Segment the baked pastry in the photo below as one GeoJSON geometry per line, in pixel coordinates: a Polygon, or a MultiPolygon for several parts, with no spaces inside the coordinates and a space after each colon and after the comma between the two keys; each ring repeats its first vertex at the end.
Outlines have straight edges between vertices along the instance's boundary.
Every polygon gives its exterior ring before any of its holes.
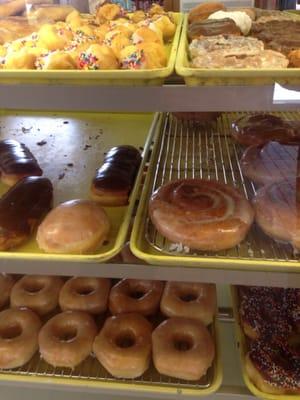
{"type": "Polygon", "coordinates": [[[233,20],[228,18],[214,20],[209,19],[201,21],[196,21],[192,23],[188,26],[188,39],[191,41],[200,37],[205,36],[228,35],[228,34],[233,35],[241,35],[241,31],[240,29],[233,20]]]}
{"type": "Polygon", "coordinates": [[[4,60],[3,68],[6,69],[13,70],[18,69],[22,69],[26,70],[35,69],[35,65],[37,57],[30,49],[29,49],[24,48],[15,53],[13,52],[8,52],[4,60]]]}
{"type": "Polygon", "coordinates": [[[276,141],[282,143],[299,143],[300,137],[300,123],[296,121],[287,121],[275,115],[262,113],[256,114],[247,114],[240,117],[232,122],[232,134],[235,140],[239,143],[246,146],[257,145],[262,145],[270,141],[276,141]]]}
{"type": "Polygon", "coordinates": [[[245,13],[250,17],[252,21],[255,21],[257,17],[257,13],[255,8],[241,7],[232,7],[231,6],[230,11],[240,11],[245,13]]]}
{"type": "Polygon", "coordinates": [[[292,67],[300,68],[300,49],[296,50],[291,51],[288,55],[288,58],[292,67]]]}
{"type": "Polygon", "coordinates": [[[166,15],[160,15],[152,21],[153,22],[149,24],[149,28],[152,29],[161,31],[163,36],[164,41],[167,42],[172,39],[175,33],[176,29],[176,24],[166,15]]]}
{"type": "Polygon", "coordinates": [[[0,142],[0,178],[2,182],[10,186],[14,185],[20,180],[25,177],[30,176],[41,176],[43,172],[35,158],[28,148],[24,144],[12,139],[6,139],[1,141],[0,142]]]}
{"type": "Polygon", "coordinates": [[[28,19],[23,17],[7,17],[5,18],[0,18],[0,44],[6,44],[19,38],[23,38],[32,33],[38,29],[38,24],[31,22],[29,23],[28,19]]]}
{"type": "Polygon", "coordinates": [[[64,51],[55,51],[40,57],[36,60],[36,65],[37,69],[50,70],[72,70],[77,69],[77,65],[74,59],[68,52],[64,51]]]}
{"type": "Polygon", "coordinates": [[[10,295],[12,288],[15,282],[14,278],[10,275],[2,273],[0,275],[0,309],[2,309],[4,307],[9,303],[10,295]]]}
{"type": "Polygon", "coordinates": [[[113,50],[109,47],[104,45],[92,44],[88,49],[80,54],[78,62],[80,69],[90,70],[109,69],[118,69],[119,63],[117,58],[113,50]]]}
{"type": "Polygon", "coordinates": [[[239,191],[229,186],[218,182],[198,179],[184,179],[171,182],[159,188],[152,196],[149,205],[149,214],[152,222],[160,234],[164,236],[173,243],[179,243],[192,249],[213,251],[217,251],[231,248],[241,242],[245,237],[253,221],[254,215],[252,208],[250,204],[239,191]]]}
{"type": "Polygon", "coordinates": [[[107,238],[110,228],[110,223],[104,209],[98,204],[90,200],[72,200],[61,204],[52,210],[43,221],[38,228],[36,239],[40,249],[46,252],[51,253],[83,254],[95,251],[100,247],[107,238]]]}
{"type": "MultiPolygon", "coordinates": [[[[18,14],[22,13],[26,8],[26,0],[12,0],[10,1],[6,1],[4,4],[3,0],[0,5],[0,18],[17,15],[18,14]]],[[[32,5],[42,3],[46,3],[49,1],[47,0],[30,0],[32,5]]]]}
{"type": "Polygon", "coordinates": [[[159,30],[156,31],[156,32],[151,29],[147,27],[140,27],[133,33],[132,38],[132,40],[133,44],[137,44],[143,42],[156,43],[163,44],[163,39],[161,35],[158,34],[159,30]]]}
{"type": "Polygon", "coordinates": [[[37,5],[33,6],[27,14],[27,17],[38,20],[39,21],[65,21],[68,15],[76,9],[70,5],[62,5],[44,4],[40,4],[42,5],[37,5]]]}
{"type": "Polygon", "coordinates": [[[63,50],[73,38],[73,34],[71,30],[66,27],[64,29],[63,27],[49,24],[44,24],[40,29],[38,33],[38,45],[51,51],[58,50],[63,50]]]}
{"type": "Polygon", "coordinates": [[[298,200],[298,189],[296,179],[285,179],[285,180],[272,183],[258,190],[254,199],[253,204],[255,211],[256,222],[265,233],[276,240],[278,240],[291,243],[294,249],[300,250],[300,215],[299,208],[300,204],[298,200]]]}
{"type": "Polygon", "coordinates": [[[220,19],[223,20],[224,18],[228,18],[234,21],[244,35],[248,35],[251,29],[252,24],[252,20],[251,19],[247,14],[247,13],[240,11],[230,11],[232,12],[224,11],[217,11],[209,16],[208,19],[216,20],[220,19]]]}
{"type": "Polygon", "coordinates": [[[120,60],[122,69],[153,69],[162,68],[167,65],[167,57],[165,49],[163,45],[156,43],[150,43],[144,42],[138,44],[125,47],[120,53],[120,60]]]}
{"type": "Polygon", "coordinates": [[[197,21],[205,20],[212,14],[217,11],[221,10],[225,11],[226,9],[225,5],[223,3],[219,2],[205,2],[207,3],[200,4],[192,9],[189,13],[188,18],[188,22],[191,23],[197,21]]]}
{"type": "Polygon", "coordinates": [[[141,156],[139,151],[132,146],[118,146],[109,150],[105,157],[103,165],[97,170],[91,186],[91,194],[92,198],[101,204],[107,206],[119,206],[128,204],[128,199],[131,191],[134,185],[135,180],[141,161],[141,156]]]}
{"type": "Polygon", "coordinates": [[[299,174],[297,166],[298,162],[297,161],[299,150],[299,145],[286,145],[275,142],[269,142],[262,146],[251,146],[246,149],[242,156],[240,163],[243,174],[254,182],[258,184],[262,185],[282,180],[288,178],[296,178],[299,174]]]}
{"type": "Polygon", "coordinates": [[[113,35],[109,32],[105,37],[104,41],[104,45],[109,46],[113,51],[115,55],[119,60],[120,58],[120,54],[122,49],[128,46],[132,43],[130,39],[120,31],[116,31],[113,35]]]}
{"type": "Polygon", "coordinates": [[[99,7],[96,13],[96,20],[99,24],[116,19],[117,18],[122,15],[122,10],[120,6],[117,4],[109,3],[107,3],[99,7]]]}
{"type": "Polygon", "coordinates": [[[6,250],[19,245],[28,240],[31,234],[44,215],[51,209],[53,196],[53,190],[51,182],[48,179],[40,177],[26,177],[20,181],[1,197],[0,202],[0,250],[6,250]]]}

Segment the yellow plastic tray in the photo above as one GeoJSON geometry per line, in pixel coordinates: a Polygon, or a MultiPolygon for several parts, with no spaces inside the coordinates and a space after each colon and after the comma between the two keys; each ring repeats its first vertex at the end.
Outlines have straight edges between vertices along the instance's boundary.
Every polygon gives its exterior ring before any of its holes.
{"type": "Polygon", "coordinates": [[[171,44],[166,45],[166,49],[168,53],[168,62],[167,67],[149,70],[107,70],[85,71],[81,70],[57,71],[21,70],[0,70],[0,83],[21,84],[27,83],[34,84],[45,84],[54,85],[58,84],[77,85],[121,86],[161,86],[164,82],[165,78],[171,75],[174,70],[176,56],[182,25],[183,15],[179,13],[173,13],[177,26],[173,40],[171,44]]]}
{"type": "MultiPolygon", "coordinates": [[[[134,223],[130,241],[131,250],[137,257],[152,265],[179,266],[202,268],[214,268],[218,269],[284,272],[291,272],[300,271],[300,259],[293,251],[292,246],[276,242],[264,234],[258,226],[254,223],[244,241],[234,248],[218,252],[204,252],[185,249],[175,249],[170,247],[171,243],[158,233],[148,217],[148,208],[149,200],[153,191],[163,184],[176,179],[193,178],[215,179],[237,188],[251,199],[255,193],[255,188],[252,182],[243,177],[239,161],[244,150],[232,138],[230,132],[231,121],[245,113],[223,113],[216,123],[204,125],[197,125],[192,122],[180,122],[171,115],[166,115],[162,122],[159,135],[155,143],[151,158],[148,172],[134,223]]],[[[275,113],[283,118],[300,120],[300,115],[297,111],[288,113],[275,113]]]]}
{"type": "Polygon", "coordinates": [[[249,378],[245,368],[245,359],[247,352],[247,346],[246,339],[241,326],[240,323],[238,307],[239,303],[239,299],[237,290],[235,286],[231,286],[232,302],[233,306],[233,310],[235,322],[235,330],[237,345],[239,351],[243,378],[246,385],[251,392],[256,396],[263,399],[272,400],[300,400],[300,395],[279,395],[271,394],[263,392],[256,387],[249,378]]]}
{"type": "MultiPolygon", "coordinates": [[[[10,112],[0,111],[0,139],[9,138],[18,140],[28,145],[44,171],[44,175],[51,179],[54,189],[54,205],[71,199],[82,198],[89,198],[89,189],[96,170],[103,163],[104,153],[110,148],[117,145],[129,144],[143,148],[143,160],[130,199],[129,205],[125,207],[105,207],[112,225],[107,244],[101,247],[96,254],[80,255],[71,255],[47,254],[39,250],[33,233],[32,239],[21,246],[10,251],[0,252],[0,258],[5,259],[15,259],[49,261],[92,262],[102,262],[111,258],[119,252],[125,242],[132,213],[140,187],[143,171],[158,118],[157,114],[153,119],[153,114],[121,114],[41,112],[10,112]]],[[[0,183],[0,195],[7,191],[8,187],[0,183]]]]}
{"type": "Polygon", "coordinates": [[[175,66],[176,73],[184,78],[185,82],[188,86],[223,85],[260,85],[273,84],[276,82],[282,84],[300,84],[300,68],[272,69],[209,69],[191,68],[188,56],[188,44],[187,35],[188,19],[185,15],[175,66]]]}
{"type": "Polygon", "coordinates": [[[68,369],[52,367],[40,358],[37,353],[25,366],[12,370],[0,370],[0,381],[16,382],[17,383],[23,382],[27,384],[48,384],[52,387],[55,385],[64,385],[99,390],[109,390],[122,392],[126,390],[130,392],[149,393],[158,395],[185,396],[207,396],[217,391],[222,382],[222,370],[220,353],[219,336],[217,322],[216,320],[210,329],[214,338],[216,349],[216,356],[212,367],[209,369],[208,374],[210,383],[206,382],[206,378],[195,382],[185,381],[164,376],[159,374],[151,363],[150,367],[141,377],[134,379],[118,379],[111,376],[101,365],[95,357],[90,356],[72,371],[68,369]]]}

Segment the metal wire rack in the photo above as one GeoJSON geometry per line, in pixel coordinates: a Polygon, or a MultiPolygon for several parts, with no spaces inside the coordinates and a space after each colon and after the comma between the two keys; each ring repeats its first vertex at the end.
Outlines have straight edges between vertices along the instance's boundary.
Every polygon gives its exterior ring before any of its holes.
{"type": "MultiPolygon", "coordinates": [[[[201,124],[191,121],[180,121],[171,115],[166,115],[163,124],[159,148],[157,152],[157,159],[153,161],[154,173],[149,196],[162,185],[172,180],[187,178],[194,178],[213,179],[238,188],[245,194],[246,198],[252,199],[256,192],[256,187],[250,180],[244,177],[239,163],[244,149],[231,138],[230,128],[232,120],[245,113],[223,113],[216,122],[201,124]]],[[[197,251],[178,244],[173,244],[157,232],[149,217],[146,217],[144,234],[149,244],[160,252],[175,256],[217,258],[227,258],[243,260],[255,260],[299,262],[299,256],[289,244],[280,243],[265,235],[258,226],[254,223],[245,240],[234,248],[216,253],[197,251]]],[[[300,120],[300,113],[295,112],[275,113],[288,120],[300,120]]],[[[274,168],[278,168],[276,164],[274,159],[274,168]]]]}

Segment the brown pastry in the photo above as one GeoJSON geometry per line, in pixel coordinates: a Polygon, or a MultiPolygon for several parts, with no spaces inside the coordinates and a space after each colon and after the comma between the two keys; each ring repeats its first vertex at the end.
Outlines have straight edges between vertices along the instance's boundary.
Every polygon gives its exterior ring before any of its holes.
{"type": "Polygon", "coordinates": [[[207,19],[211,14],[217,11],[224,10],[225,12],[226,8],[223,3],[217,2],[210,2],[208,3],[203,3],[193,8],[189,13],[188,18],[188,22],[190,23],[207,19]]]}
{"type": "Polygon", "coordinates": [[[41,176],[43,172],[39,165],[37,161],[30,151],[24,144],[14,140],[7,139],[7,140],[0,141],[0,179],[6,184],[10,186],[14,185],[20,180],[25,177],[30,176],[41,176]]]}
{"type": "Polygon", "coordinates": [[[30,11],[27,15],[28,17],[36,19],[39,21],[65,21],[68,15],[75,10],[75,8],[69,5],[59,5],[45,4],[44,4],[32,7],[30,11]]]}
{"type": "Polygon", "coordinates": [[[127,204],[129,195],[133,187],[135,179],[141,160],[140,152],[135,148],[131,146],[119,146],[111,149],[104,158],[104,163],[96,172],[91,189],[91,195],[93,199],[106,206],[119,206],[127,204]]]}
{"type": "MultiPolygon", "coordinates": [[[[27,1],[25,0],[12,0],[0,5],[0,18],[3,17],[13,16],[22,13],[26,8],[27,1]]],[[[38,4],[43,2],[47,4],[47,0],[30,0],[31,5],[32,4],[38,4]]]]}
{"type": "Polygon", "coordinates": [[[288,58],[292,67],[295,67],[300,68],[300,49],[292,51],[288,54],[288,58]]]}
{"type": "Polygon", "coordinates": [[[197,21],[190,24],[188,28],[188,39],[191,41],[202,36],[210,36],[226,34],[241,35],[241,31],[232,19],[227,18],[218,20],[209,19],[202,21],[197,21]]]}
{"type": "Polygon", "coordinates": [[[0,250],[6,250],[19,245],[26,241],[30,236],[32,232],[41,219],[50,209],[52,205],[53,193],[52,183],[47,178],[37,177],[26,177],[10,189],[0,200],[0,250]]]}
{"type": "Polygon", "coordinates": [[[8,17],[6,18],[0,18],[0,44],[3,44],[29,35],[38,29],[38,24],[32,24],[28,22],[27,18],[21,17],[8,17]]]}

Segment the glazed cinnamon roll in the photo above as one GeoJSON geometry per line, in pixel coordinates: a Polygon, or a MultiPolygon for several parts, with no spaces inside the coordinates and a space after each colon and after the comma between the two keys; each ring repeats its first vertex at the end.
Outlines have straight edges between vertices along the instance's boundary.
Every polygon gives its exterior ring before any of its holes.
{"type": "Polygon", "coordinates": [[[184,179],[169,183],[159,188],[152,196],[149,206],[149,211],[152,222],[160,233],[172,242],[180,243],[193,249],[216,251],[230,248],[241,242],[245,237],[253,221],[254,214],[250,203],[235,189],[227,185],[214,181],[210,181],[198,179],[184,179]]]}
{"type": "Polygon", "coordinates": [[[132,146],[119,146],[111,149],[105,156],[104,163],[97,171],[92,183],[91,192],[92,198],[104,206],[117,206],[126,205],[128,202],[128,198],[133,187],[135,179],[141,160],[140,152],[132,146]]]}
{"type": "Polygon", "coordinates": [[[41,176],[43,172],[34,156],[30,151],[24,144],[15,140],[8,139],[0,141],[0,176],[2,181],[7,185],[12,186],[20,180],[25,177],[30,176],[41,176]]]}

